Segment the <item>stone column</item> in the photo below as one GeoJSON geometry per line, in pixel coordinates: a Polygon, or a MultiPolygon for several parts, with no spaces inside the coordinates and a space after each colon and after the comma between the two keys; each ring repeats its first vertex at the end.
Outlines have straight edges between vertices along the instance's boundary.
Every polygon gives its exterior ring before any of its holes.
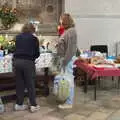
{"type": "Polygon", "coordinates": [[[12,7],[13,9],[16,8],[16,0],[12,0],[12,7]]]}

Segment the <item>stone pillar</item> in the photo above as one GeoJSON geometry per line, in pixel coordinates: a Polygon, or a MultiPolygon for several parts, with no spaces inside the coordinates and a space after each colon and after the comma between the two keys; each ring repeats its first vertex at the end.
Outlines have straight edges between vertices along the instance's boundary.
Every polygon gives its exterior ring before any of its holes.
{"type": "Polygon", "coordinates": [[[16,0],[12,0],[12,7],[13,9],[16,8],[16,0]]]}

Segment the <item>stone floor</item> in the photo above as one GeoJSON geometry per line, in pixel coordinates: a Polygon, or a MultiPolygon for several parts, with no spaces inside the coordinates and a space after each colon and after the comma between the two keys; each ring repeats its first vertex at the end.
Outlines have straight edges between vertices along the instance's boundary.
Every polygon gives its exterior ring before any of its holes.
{"type": "Polygon", "coordinates": [[[31,113],[28,111],[21,111],[17,112],[13,111],[13,106],[15,102],[15,101],[10,102],[5,104],[6,112],[5,112],[2,114],[0,114],[0,120],[120,120],[120,90],[116,88],[114,88],[104,87],[97,90],[97,99],[98,100],[94,101],[93,96],[93,87],[91,86],[89,86],[89,90],[87,94],[84,94],[83,91],[82,87],[76,87],[75,90],[75,100],[73,108],[68,110],[61,110],[57,108],[58,102],[57,103],[53,95],[51,95],[47,97],[42,97],[38,96],[37,98],[37,102],[41,107],[40,111],[39,111],[35,113],[31,113]]]}

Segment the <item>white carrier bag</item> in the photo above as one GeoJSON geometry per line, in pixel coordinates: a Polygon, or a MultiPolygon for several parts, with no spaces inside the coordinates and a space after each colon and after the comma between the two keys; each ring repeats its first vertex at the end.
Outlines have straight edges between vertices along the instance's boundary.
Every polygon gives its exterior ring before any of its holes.
{"type": "Polygon", "coordinates": [[[59,101],[64,101],[68,98],[70,94],[71,82],[70,83],[71,80],[69,79],[73,79],[71,75],[66,72],[64,73],[61,72],[61,73],[55,76],[54,81],[53,93],[57,98],[59,101]]]}
{"type": "Polygon", "coordinates": [[[62,67],[60,74],[56,75],[54,79],[54,83],[53,92],[55,96],[56,96],[58,100],[63,101],[65,101],[70,95],[70,89],[73,88],[74,88],[74,83],[73,68],[73,64],[76,58],[77,57],[73,57],[72,59],[65,68],[65,69],[64,71],[62,67]]]}

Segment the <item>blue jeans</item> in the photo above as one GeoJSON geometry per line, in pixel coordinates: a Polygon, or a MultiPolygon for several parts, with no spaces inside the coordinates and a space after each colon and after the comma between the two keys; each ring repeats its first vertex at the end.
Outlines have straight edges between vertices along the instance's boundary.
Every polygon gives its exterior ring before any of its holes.
{"type": "Polygon", "coordinates": [[[75,61],[77,58],[74,56],[71,60],[67,65],[65,68],[65,72],[66,70],[68,74],[69,73],[71,76],[72,74],[72,79],[71,80],[72,86],[70,88],[70,94],[65,103],[68,104],[73,104],[74,100],[74,83],[73,70],[73,65],[75,61]]]}
{"type": "Polygon", "coordinates": [[[65,103],[68,104],[73,104],[74,100],[74,87],[70,88],[70,94],[65,103]]]}

